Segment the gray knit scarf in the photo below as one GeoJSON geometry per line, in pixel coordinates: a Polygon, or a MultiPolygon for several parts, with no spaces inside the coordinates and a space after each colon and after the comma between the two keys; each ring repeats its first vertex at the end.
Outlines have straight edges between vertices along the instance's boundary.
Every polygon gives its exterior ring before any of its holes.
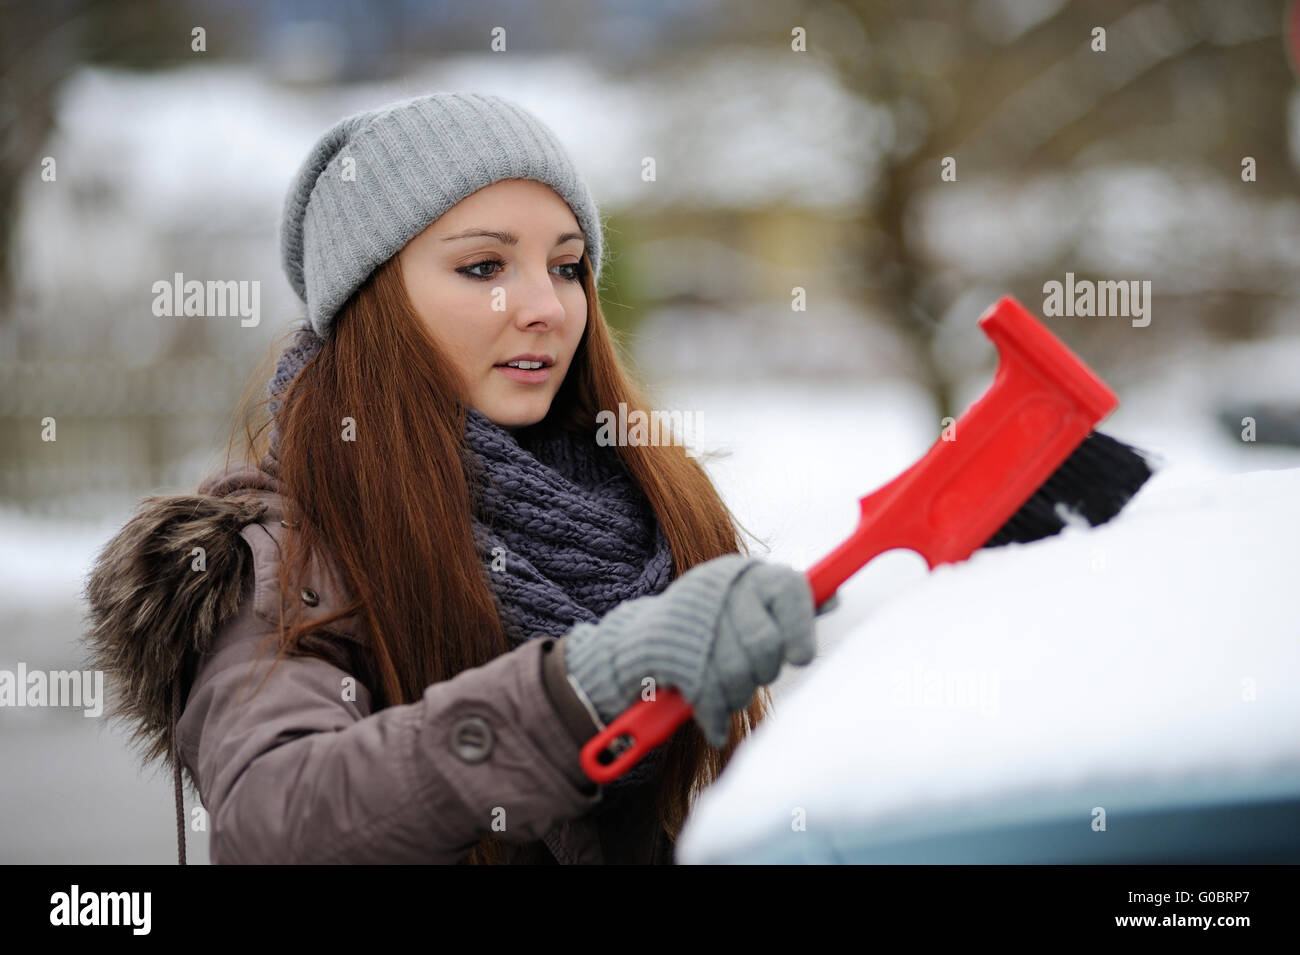
{"type": "MultiPolygon", "coordinates": [[[[596,444],[594,427],[586,437],[550,428],[544,422],[510,433],[473,407],[466,409],[464,459],[474,501],[473,536],[506,633],[514,647],[539,636],[561,637],[579,622],[596,622],[623,601],[661,592],[673,579],[672,552],[651,506],[614,449],[596,444]]],[[[324,342],[310,327],[302,327],[282,353],[268,387],[272,417],[271,458],[277,455],[279,397],[324,342]]],[[[662,763],[663,745],[606,788],[607,797],[648,780],[662,763]]],[[[617,800],[607,798],[597,810],[617,800]]]]}

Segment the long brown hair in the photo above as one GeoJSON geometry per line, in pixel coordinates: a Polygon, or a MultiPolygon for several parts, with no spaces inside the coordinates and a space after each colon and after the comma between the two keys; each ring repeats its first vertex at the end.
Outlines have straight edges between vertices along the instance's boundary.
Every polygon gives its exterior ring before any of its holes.
{"type": "MultiPolygon", "coordinates": [[[[510,649],[470,529],[475,486],[460,457],[465,423],[465,382],[413,309],[395,255],[369,277],[338,313],[331,335],[285,392],[279,415],[278,465],[286,519],[296,531],[286,535],[280,575],[282,594],[295,594],[314,553],[330,554],[354,603],[328,617],[280,622],[278,656],[308,652],[302,639],[326,623],[355,612],[367,638],[369,672],[364,676],[376,709],[419,700],[425,687],[491,661],[510,649]],[[355,440],[341,440],[346,418],[354,421],[355,440]]],[[[743,528],[723,502],[702,466],[678,444],[621,444],[615,448],[648,499],[671,547],[675,577],[699,563],[727,553],[749,553],[739,533],[743,528]]],[[[581,271],[587,298],[587,323],[568,373],[541,425],[590,435],[600,409],[651,410],[646,390],[634,380],[616,351],[614,330],[605,322],[585,252],[581,271]]],[[[739,742],[770,712],[771,694],[761,687],[747,708],[732,714],[728,742],[720,749],[711,746],[693,719],[684,723],[668,743],[656,783],[656,808],[662,830],[675,842],[694,798],[722,772],[739,742]]],[[[236,413],[246,461],[260,462],[270,439],[263,363],[236,413]]],[[[460,861],[470,864],[499,862],[504,848],[488,834],[460,861]]],[[[300,600],[280,601],[300,612],[300,600]]]]}

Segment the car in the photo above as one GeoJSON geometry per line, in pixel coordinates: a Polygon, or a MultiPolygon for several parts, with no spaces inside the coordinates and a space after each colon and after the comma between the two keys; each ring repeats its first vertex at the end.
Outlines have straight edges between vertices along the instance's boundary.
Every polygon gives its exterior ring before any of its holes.
{"type": "Polygon", "coordinates": [[[1096,527],[1069,525],[1060,534],[1032,543],[981,549],[964,562],[940,565],[876,604],[856,599],[848,584],[834,613],[846,635],[801,672],[716,782],[698,798],[676,845],[677,863],[1099,864],[1300,862],[1300,614],[1296,602],[1300,517],[1300,469],[1252,472],[1144,490],[1113,521],[1096,527]]]}

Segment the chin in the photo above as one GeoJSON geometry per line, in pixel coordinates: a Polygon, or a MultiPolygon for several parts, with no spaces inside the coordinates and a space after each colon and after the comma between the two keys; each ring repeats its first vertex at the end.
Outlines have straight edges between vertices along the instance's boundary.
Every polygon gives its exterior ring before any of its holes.
{"type": "Polygon", "coordinates": [[[490,407],[484,410],[484,414],[491,420],[503,428],[512,430],[529,426],[535,424],[543,419],[549,410],[550,401],[545,404],[532,409],[507,408],[496,408],[490,407]]]}

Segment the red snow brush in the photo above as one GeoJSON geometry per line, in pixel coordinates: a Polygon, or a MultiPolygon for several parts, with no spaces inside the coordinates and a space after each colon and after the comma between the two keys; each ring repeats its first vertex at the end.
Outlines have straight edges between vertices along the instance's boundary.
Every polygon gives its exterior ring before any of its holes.
{"type": "MultiPolygon", "coordinates": [[[[827,611],[839,586],[879,553],[905,547],[923,555],[929,567],[965,560],[979,548],[1040,539],[1057,533],[1066,525],[1061,506],[1084,516],[1093,527],[1115,516],[1154,472],[1141,451],[1091,429],[1119,404],[1108,386],[1013,297],[1003,297],[979,319],[979,325],[998,349],[999,363],[993,384],[931,448],[921,460],[886,485],[860,499],[861,519],[853,535],[807,572],[817,613],[827,611]]],[[[585,773],[599,785],[618,778],[692,715],[693,709],[675,687],[666,687],[654,699],[631,706],[585,745],[580,756],[585,773]]]]}

